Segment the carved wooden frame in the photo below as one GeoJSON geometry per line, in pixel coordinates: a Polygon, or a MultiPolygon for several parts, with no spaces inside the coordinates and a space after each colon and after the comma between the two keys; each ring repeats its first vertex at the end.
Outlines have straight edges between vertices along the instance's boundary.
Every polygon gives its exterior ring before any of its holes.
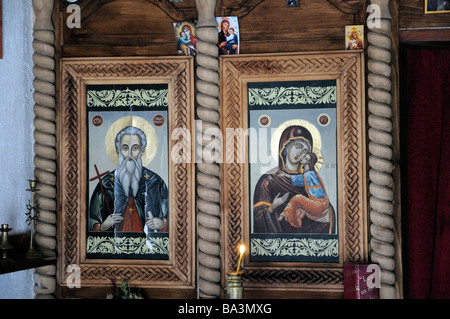
{"type": "MultiPolygon", "coordinates": [[[[295,81],[306,79],[336,79],[337,87],[337,151],[338,159],[339,259],[339,263],[262,262],[250,262],[248,252],[241,263],[244,274],[244,298],[256,298],[343,297],[343,263],[347,261],[364,262],[368,260],[368,231],[366,177],[366,123],[364,80],[364,56],[362,51],[333,51],[324,52],[227,56],[221,57],[220,63],[222,112],[221,117],[221,130],[238,128],[247,129],[247,86],[248,82],[295,81]]],[[[248,163],[228,163],[224,160],[221,167],[222,179],[222,205],[223,209],[222,232],[222,287],[226,288],[226,272],[235,271],[239,256],[238,249],[241,243],[249,247],[250,234],[249,225],[248,163]]],[[[234,153],[238,152],[236,142],[232,142],[234,153]]],[[[228,144],[225,135],[223,142],[226,148],[228,144]]]]}
{"type": "Polygon", "coordinates": [[[194,65],[192,57],[152,57],[150,58],[84,58],[62,59],[61,64],[59,119],[59,160],[60,210],[58,242],[59,251],[58,266],[58,280],[61,287],[62,295],[73,295],[77,289],[69,289],[73,273],[67,270],[69,265],[76,265],[80,267],[80,288],[119,285],[122,280],[128,280],[131,286],[141,288],[171,290],[174,296],[195,296],[196,277],[195,254],[195,193],[193,161],[190,157],[193,152],[182,154],[184,148],[176,148],[186,160],[179,163],[169,160],[175,144],[183,142],[181,136],[175,140],[170,137],[173,130],[179,128],[191,132],[193,128],[194,112],[194,65]],[[140,260],[116,259],[86,260],[85,248],[83,242],[85,231],[84,222],[87,208],[84,200],[86,192],[86,177],[82,170],[85,166],[87,152],[84,139],[86,135],[85,114],[86,105],[85,88],[87,84],[102,84],[105,83],[163,83],[168,85],[169,165],[169,198],[169,260],[140,260]]]}

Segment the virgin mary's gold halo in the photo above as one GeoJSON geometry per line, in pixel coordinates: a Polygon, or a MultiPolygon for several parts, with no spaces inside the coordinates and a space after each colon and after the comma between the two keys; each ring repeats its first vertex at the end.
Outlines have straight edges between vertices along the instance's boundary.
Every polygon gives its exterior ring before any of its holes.
{"type": "Polygon", "coordinates": [[[107,153],[111,160],[118,166],[118,155],[116,151],[115,143],[115,139],[118,133],[123,129],[129,126],[132,126],[138,128],[143,131],[146,136],[147,144],[144,151],[142,155],[142,165],[145,166],[152,161],[156,153],[157,147],[157,142],[155,129],[153,127],[148,121],[141,117],[135,116],[126,116],[119,119],[110,126],[112,127],[109,128],[105,138],[105,144],[107,153]]]}
{"type": "Polygon", "coordinates": [[[272,136],[271,141],[271,149],[272,155],[277,162],[279,160],[278,156],[279,152],[279,142],[283,131],[287,128],[291,126],[302,126],[308,130],[311,134],[313,142],[313,151],[317,157],[317,161],[314,168],[318,171],[320,170],[323,164],[323,157],[321,151],[321,136],[316,126],[309,122],[305,120],[299,119],[294,119],[283,122],[275,131],[272,136]]]}
{"type": "Polygon", "coordinates": [[[195,24],[188,22],[183,22],[176,26],[176,37],[179,38],[180,33],[182,30],[184,26],[189,25],[191,29],[191,35],[195,37],[196,37],[196,28],[195,24]]]}

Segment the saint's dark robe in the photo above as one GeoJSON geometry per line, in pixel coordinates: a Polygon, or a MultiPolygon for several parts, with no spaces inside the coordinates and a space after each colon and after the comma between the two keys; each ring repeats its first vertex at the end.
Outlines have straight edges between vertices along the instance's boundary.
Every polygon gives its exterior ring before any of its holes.
{"type": "MultiPolygon", "coordinates": [[[[100,225],[109,215],[114,213],[123,215],[124,219],[121,223],[116,226],[118,231],[127,231],[142,232],[146,221],[146,214],[150,211],[154,217],[159,218],[164,220],[164,228],[158,232],[167,232],[168,223],[168,190],[166,185],[160,176],[144,167],[142,173],[142,177],[139,183],[139,189],[135,197],[125,195],[120,183],[115,180],[114,171],[104,176],[102,179],[103,191],[100,183],[97,185],[91,197],[89,211],[89,231],[100,231],[100,225]]],[[[111,228],[106,231],[114,230],[111,228]]]]}

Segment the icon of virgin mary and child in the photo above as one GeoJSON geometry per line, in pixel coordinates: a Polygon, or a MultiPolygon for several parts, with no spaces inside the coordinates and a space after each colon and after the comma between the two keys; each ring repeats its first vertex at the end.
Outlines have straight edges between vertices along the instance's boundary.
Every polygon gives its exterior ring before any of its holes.
{"type": "Polygon", "coordinates": [[[294,125],[286,128],[282,133],[279,141],[278,166],[277,170],[263,174],[257,182],[254,193],[253,209],[254,233],[314,233],[331,234],[335,233],[335,218],[334,209],[330,203],[324,184],[315,167],[318,160],[317,155],[314,151],[313,138],[309,130],[299,125],[294,125]]]}

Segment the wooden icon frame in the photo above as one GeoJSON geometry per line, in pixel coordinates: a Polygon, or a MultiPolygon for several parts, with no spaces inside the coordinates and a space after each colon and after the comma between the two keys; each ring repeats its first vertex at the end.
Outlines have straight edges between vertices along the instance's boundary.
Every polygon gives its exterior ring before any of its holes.
{"type": "MultiPolygon", "coordinates": [[[[249,171],[249,149],[248,136],[241,138],[225,135],[223,143],[222,184],[222,208],[223,212],[222,227],[222,286],[227,287],[226,277],[227,273],[235,270],[239,256],[239,246],[243,243],[248,249],[243,259],[241,269],[244,273],[244,298],[338,298],[343,296],[343,264],[348,261],[363,262],[368,260],[368,237],[366,155],[364,56],[362,51],[331,51],[329,52],[304,52],[300,53],[245,55],[221,57],[221,131],[241,129],[245,131],[249,129],[249,84],[296,82],[310,83],[316,81],[331,80],[336,83],[336,131],[334,135],[325,137],[336,140],[337,157],[336,178],[338,233],[338,258],[332,262],[316,262],[296,260],[292,261],[277,257],[255,261],[255,248],[252,244],[251,195],[249,171]]],[[[277,104],[270,104],[271,110],[277,110],[277,104]]]]}
{"type": "Polygon", "coordinates": [[[105,298],[107,291],[114,294],[122,282],[126,281],[133,288],[145,293],[146,298],[162,298],[167,295],[173,298],[192,298],[196,296],[195,209],[195,190],[191,143],[188,139],[193,129],[194,113],[194,57],[123,57],[119,58],[105,57],[103,58],[72,58],[62,59],[60,66],[60,91],[58,108],[59,164],[59,202],[60,212],[58,238],[58,287],[60,297],[88,297],[105,298]],[[86,245],[87,219],[89,206],[88,193],[89,176],[87,166],[89,154],[88,148],[87,87],[92,86],[124,85],[137,86],[146,84],[153,85],[163,84],[167,89],[167,138],[166,145],[168,153],[167,157],[169,194],[168,227],[169,248],[168,259],[88,258],[86,245]],[[186,136],[180,133],[173,137],[175,130],[181,130],[186,136]]]}

